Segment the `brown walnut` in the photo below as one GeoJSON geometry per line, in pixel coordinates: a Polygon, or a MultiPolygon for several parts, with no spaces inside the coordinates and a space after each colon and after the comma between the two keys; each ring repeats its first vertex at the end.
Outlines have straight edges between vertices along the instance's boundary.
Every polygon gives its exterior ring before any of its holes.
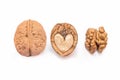
{"type": "Polygon", "coordinates": [[[85,46],[88,51],[90,51],[90,53],[94,53],[95,52],[97,48],[96,41],[96,34],[97,30],[92,28],[89,28],[87,31],[86,35],[86,39],[85,46]]]}
{"type": "Polygon", "coordinates": [[[107,44],[107,34],[104,29],[103,27],[99,27],[99,30],[97,31],[96,42],[98,46],[98,52],[100,52],[101,53],[106,46],[107,44]]]}
{"type": "Polygon", "coordinates": [[[86,33],[86,39],[85,46],[88,51],[92,54],[97,50],[99,50],[97,51],[101,53],[106,46],[107,44],[107,34],[104,29],[103,27],[99,27],[99,30],[97,30],[93,28],[89,28],[86,33]]]}
{"type": "Polygon", "coordinates": [[[34,56],[40,54],[44,49],[46,45],[46,34],[41,24],[36,21],[32,20],[26,20],[24,21],[20,24],[19,24],[15,33],[14,40],[15,45],[16,49],[21,55],[29,57],[30,56],[34,56]]]}
{"type": "Polygon", "coordinates": [[[64,56],[70,55],[72,53],[76,46],[77,45],[78,37],[77,33],[75,29],[71,24],[67,23],[59,23],[55,25],[51,32],[51,43],[53,48],[59,55],[64,56]]]}

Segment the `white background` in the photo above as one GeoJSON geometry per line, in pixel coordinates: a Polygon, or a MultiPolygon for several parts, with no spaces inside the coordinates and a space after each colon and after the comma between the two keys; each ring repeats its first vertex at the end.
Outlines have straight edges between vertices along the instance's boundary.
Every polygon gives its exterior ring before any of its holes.
{"type": "Polygon", "coordinates": [[[120,28],[119,30],[120,24],[120,4],[119,0],[0,0],[0,80],[120,80],[120,28]],[[47,36],[47,44],[45,49],[44,52],[37,56],[33,57],[25,57],[20,55],[16,50],[14,44],[14,34],[18,25],[23,21],[29,19],[36,20],[42,24],[46,32],[47,36]],[[67,22],[72,24],[76,29],[78,33],[78,37],[79,37],[77,46],[73,53],[69,56],[64,58],[57,55],[53,49],[52,49],[50,41],[50,34],[53,27],[56,23],[61,23],[63,22],[67,22]],[[90,27],[97,28],[100,26],[104,26],[105,29],[108,34],[108,44],[106,48],[101,55],[96,52],[94,55],[89,54],[89,53],[85,48],[84,44],[85,40],[85,36],[86,30],[90,27]]]}

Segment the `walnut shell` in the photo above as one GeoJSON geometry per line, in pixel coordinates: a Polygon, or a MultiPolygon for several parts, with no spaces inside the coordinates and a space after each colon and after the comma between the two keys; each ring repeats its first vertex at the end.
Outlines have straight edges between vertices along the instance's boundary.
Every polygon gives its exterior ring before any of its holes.
{"type": "Polygon", "coordinates": [[[21,55],[26,56],[32,56],[37,55],[43,51],[45,47],[46,43],[46,35],[44,30],[41,24],[36,21],[32,20],[27,20],[25,21],[24,21],[18,26],[15,34],[14,39],[15,46],[17,50],[21,55]]]}

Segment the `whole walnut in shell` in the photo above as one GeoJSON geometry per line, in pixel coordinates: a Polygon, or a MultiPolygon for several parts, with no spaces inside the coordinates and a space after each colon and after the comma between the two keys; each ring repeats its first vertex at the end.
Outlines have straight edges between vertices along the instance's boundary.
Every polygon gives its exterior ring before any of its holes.
{"type": "Polygon", "coordinates": [[[30,56],[34,56],[40,54],[44,49],[46,45],[46,34],[41,24],[36,21],[32,20],[28,20],[24,21],[18,25],[16,32],[15,31],[14,41],[16,49],[21,55],[29,57],[30,56]]]}

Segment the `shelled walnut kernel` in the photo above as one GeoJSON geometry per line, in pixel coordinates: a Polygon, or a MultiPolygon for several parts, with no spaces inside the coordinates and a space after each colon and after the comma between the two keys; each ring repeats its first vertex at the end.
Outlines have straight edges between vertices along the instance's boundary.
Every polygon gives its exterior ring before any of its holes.
{"type": "Polygon", "coordinates": [[[86,47],[89,52],[90,50],[90,53],[94,53],[95,52],[97,48],[96,41],[96,34],[97,30],[92,28],[89,28],[87,31],[86,35],[86,39],[85,46],[86,47]]]}
{"type": "Polygon", "coordinates": [[[99,27],[99,30],[97,30],[93,28],[89,28],[86,33],[86,39],[85,46],[88,51],[92,54],[93,54],[97,49],[100,54],[106,46],[107,44],[107,34],[104,29],[103,27],[99,27]]]}
{"type": "Polygon", "coordinates": [[[99,30],[97,31],[96,42],[98,46],[98,52],[100,52],[101,53],[106,46],[107,45],[107,41],[108,37],[107,39],[107,34],[104,29],[103,27],[99,27],[99,30]]]}

